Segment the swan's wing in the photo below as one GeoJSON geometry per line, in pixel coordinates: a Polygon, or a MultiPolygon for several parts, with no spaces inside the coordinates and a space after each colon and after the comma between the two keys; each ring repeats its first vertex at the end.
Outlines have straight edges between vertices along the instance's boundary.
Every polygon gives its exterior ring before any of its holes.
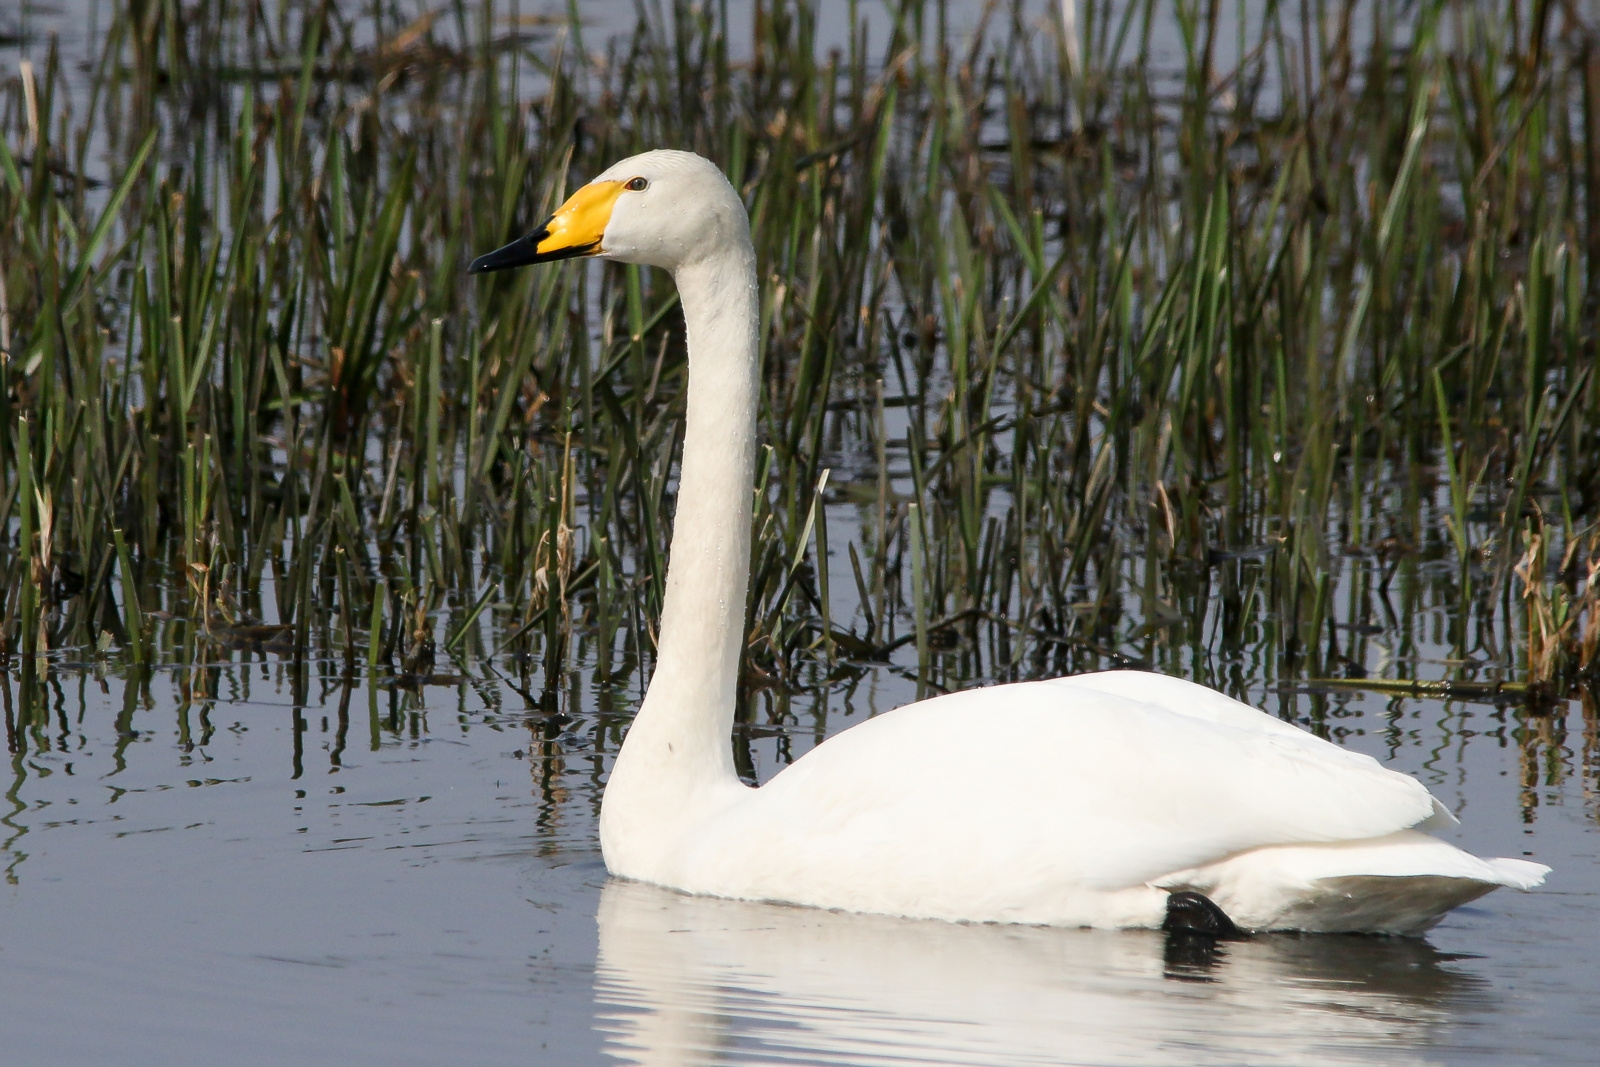
{"type": "Polygon", "coordinates": [[[1161,707],[1171,712],[1203,721],[1220,723],[1256,732],[1301,740],[1318,741],[1315,737],[1300,728],[1213,689],[1181,678],[1144,671],[1117,670],[1051,679],[1049,685],[1095,691],[1161,707]]]}
{"type": "MultiPolygon", "coordinates": [[[[1160,706],[1195,719],[1238,727],[1298,742],[1320,751],[1331,749],[1344,756],[1369,765],[1380,766],[1369,757],[1332,745],[1300,728],[1208,687],[1180,678],[1148,672],[1119,670],[1054,679],[1053,683],[1101,692],[1160,706]]],[[[1431,816],[1417,828],[1429,830],[1459,825],[1454,815],[1434,797],[1431,816]]]]}
{"type": "Polygon", "coordinates": [[[898,709],[837,735],[786,769],[710,829],[695,849],[694,866],[723,873],[750,881],[726,895],[765,896],[759,883],[958,886],[989,879],[999,886],[1079,886],[1100,890],[1142,885],[1165,874],[1266,845],[1370,839],[1423,823],[1435,812],[1435,801],[1420,783],[1255,710],[1203,704],[1203,688],[1128,690],[1129,680],[1103,677],[1024,683],[957,693],[898,709]]]}

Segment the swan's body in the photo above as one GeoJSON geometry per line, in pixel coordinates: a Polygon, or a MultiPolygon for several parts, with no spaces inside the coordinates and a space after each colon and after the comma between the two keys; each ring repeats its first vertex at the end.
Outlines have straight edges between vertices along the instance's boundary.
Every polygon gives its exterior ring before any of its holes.
{"type": "Polygon", "coordinates": [[[1428,928],[1450,909],[1500,886],[1531,888],[1548,868],[1521,860],[1481,860],[1421,831],[1455,822],[1420,783],[1205,687],[1152,673],[1116,672],[966,691],[902,707],[827,740],[756,790],[737,779],[730,744],[746,591],[759,382],[757,285],[747,217],[738,196],[715,166],[687,152],[650,152],[621,162],[578,191],[537,233],[473,263],[476,271],[590,254],[672,270],[683,303],[689,351],[687,425],[656,672],[606,785],[600,822],[602,851],[611,873],[695,893],[924,918],[1096,926],[1160,926],[1170,889],[1204,892],[1240,926],[1414,934],[1428,928]]]}

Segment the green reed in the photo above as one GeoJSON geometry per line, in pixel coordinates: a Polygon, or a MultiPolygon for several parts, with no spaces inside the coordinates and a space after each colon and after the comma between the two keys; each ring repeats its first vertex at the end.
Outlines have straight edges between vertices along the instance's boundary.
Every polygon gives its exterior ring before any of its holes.
{"type": "Polygon", "coordinates": [[[605,687],[635,687],[648,673],[663,589],[686,366],[671,280],[634,267],[572,265],[469,279],[468,259],[528,230],[574,186],[617,158],[653,146],[689,147],[718,161],[747,197],[760,264],[765,381],[746,667],[752,693],[843,683],[886,661],[933,688],[1130,664],[1170,668],[1231,688],[1363,672],[1374,634],[1414,678],[1420,641],[1450,648],[1452,684],[1528,683],[1562,694],[1589,672],[1600,627],[1590,589],[1600,476],[1592,323],[1600,266],[1600,49],[1551,26],[1550,4],[1513,4],[1509,20],[1458,2],[1371,10],[1325,4],[1312,24],[1277,3],[1248,23],[1218,5],[1080,4],[1081,66],[1040,10],[990,2],[974,33],[951,37],[945,4],[893,3],[887,39],[853,28],[846,48],[821,54],[807,3],[760,2],[747,50],[726,40],[722,5],[642,4],[634,33],[602,44],[583,25],[531,20],[515,7],[218,3],[119,4],[80,78],[52,43],[0,85],[0,509],[4,654],[32,678],[108,653],[133,672],[175,667],[192,701],[213,698],[219,662],[273,652],[289,663],[298,693],[365,671],[400,686],[502,674],[538,708],[556,710],[583,666],[605,687]],[[1152,28],[1176,13],[1178,67],[1157,66],[1152,28]]]}

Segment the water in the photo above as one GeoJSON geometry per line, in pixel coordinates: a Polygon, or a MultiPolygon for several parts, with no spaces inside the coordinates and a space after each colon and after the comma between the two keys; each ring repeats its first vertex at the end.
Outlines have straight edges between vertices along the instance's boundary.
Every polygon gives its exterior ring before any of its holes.
{"type": "MultiPolygon", "coordinates": [[[[13,763],[2,855],[10,883],[0,888],[0,999],[7,1064],[853,1063],[1588,1063],[1600,1034],[1600,1000],[1592,962],[1600,926],[1600,826],[1595,795],[1596,723],[1576,704],[1524,728],[1515,713],[1487,706],[1353,698],[1337,719],[1347,742],[1422,778],[1464,818],[1456,840],[1479,853],[1533,857],[1556,868],[1541,892],[1498,892],[1451,916],[1425,940],[1268,935],[1206,956],[1172,951],[1159,934],[950,925],[691,898],[606,878],[594,835],[611,720],[589,710],[561,728],[530,717],[510,689],[464,684],[412,693],[334,688],[297,711],[282,668],[270,657],[218,669],[215,702],[184,706],[174,674],[158,674],[129,712],[122,680],[68,672],[50,679],[51,729],[13,763]]],[[[906,697],[907,683],[884,670],[830,701],[829,733],[906,697]]],[[[787,720],[756,731],[755,766],[770,775],[781,742],[798,754],[810,746],[812,707],[798,706],[787,720]]],[[[14,674],[4,681],[10,707],[21,698],[14,674]]]]}

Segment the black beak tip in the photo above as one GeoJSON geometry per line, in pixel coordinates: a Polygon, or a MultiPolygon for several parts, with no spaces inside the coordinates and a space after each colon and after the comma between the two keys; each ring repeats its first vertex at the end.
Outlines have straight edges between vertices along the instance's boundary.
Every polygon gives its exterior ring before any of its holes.
{"type": "Polygon", "coordinates": [[[503,247],[475,258],[470,264],[468,270],[469,275],[473,275],[499,271],[541,262],[547,257],[539,255],[538,245],[549,236],[547,227],[541,226],[538,230],[503,247]]]}

